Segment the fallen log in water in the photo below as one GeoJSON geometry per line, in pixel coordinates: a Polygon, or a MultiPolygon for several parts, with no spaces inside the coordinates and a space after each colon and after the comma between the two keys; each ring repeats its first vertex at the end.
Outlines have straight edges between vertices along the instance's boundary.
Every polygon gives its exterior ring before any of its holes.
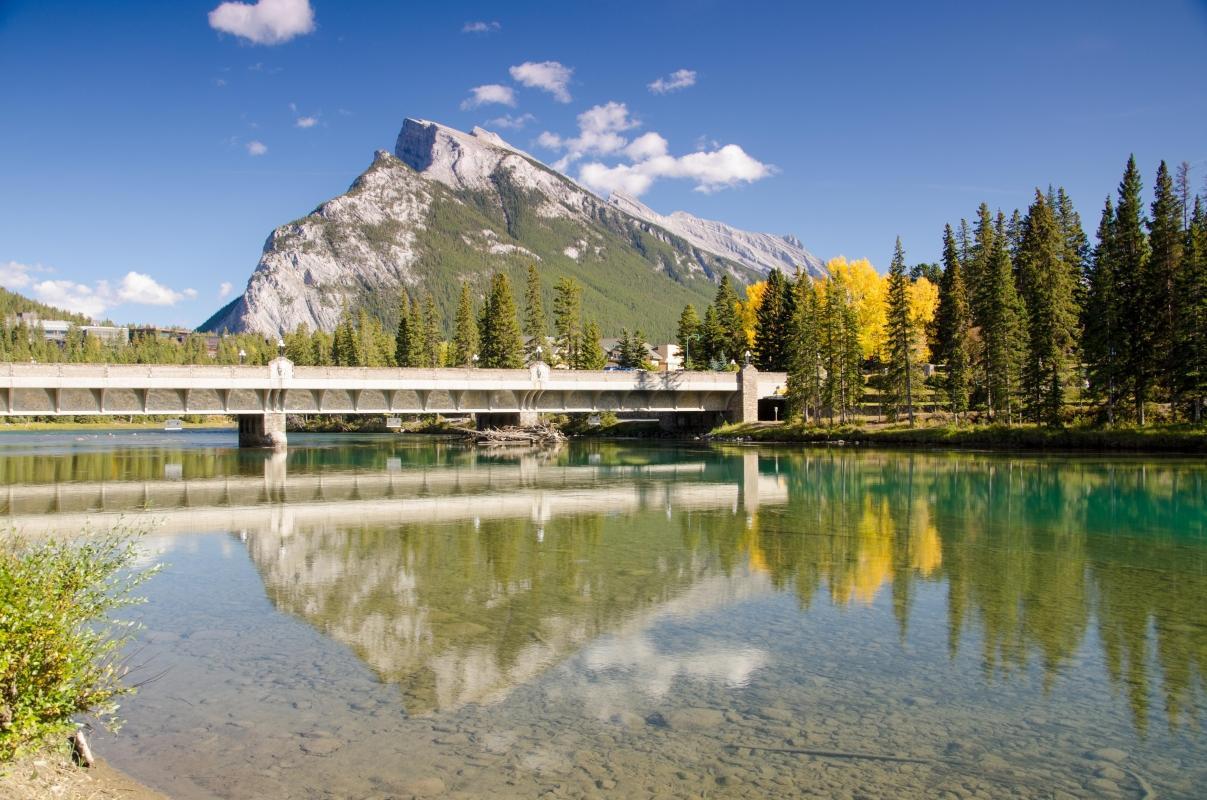
{"type": "Polygon", "coordinates": [[[479,430],[464,428],[455,429],[478,444],[486,446],[495,445],[512,445],[516,444],[539,445],[559,443],[565,441],[567,437],[557,428],[546,425],[537,425],[533,426],[511,426],[479,430]]]}

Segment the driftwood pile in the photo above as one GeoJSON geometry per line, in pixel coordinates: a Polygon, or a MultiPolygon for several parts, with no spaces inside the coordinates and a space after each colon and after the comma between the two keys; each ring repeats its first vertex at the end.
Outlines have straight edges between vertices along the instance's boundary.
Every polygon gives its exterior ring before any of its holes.
{"type": "Polygon", "coordinates": [[[478,430],[467,428],[457,428],[457,430],[480,445],[486,446],[501,445],[546,445],[564,442],[567,436],[555,427],[547,425],[536,425],[534,426],[511,426],[478,430]]]}

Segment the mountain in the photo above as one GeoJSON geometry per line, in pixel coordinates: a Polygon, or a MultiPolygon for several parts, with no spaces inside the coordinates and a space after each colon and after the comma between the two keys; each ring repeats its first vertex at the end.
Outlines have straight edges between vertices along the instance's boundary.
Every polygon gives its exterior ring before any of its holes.
{"type": "Polygon", "coordinates": [[[479,128],[467,134],[428,120],[406,119],[391,153],[381,151],[345,193],[272,232],[243,294],[208,319],[199,330],[281,334],[300,324],[332,331],[346,307],[366,306],[390,325],[396,320],[400,289],[433,295],[446,320],[452,319],[462,279],[482,291],[493,271],[509,272],[518,297],[527,265],[537,263],[550,301],[553,284],[564,276],[582,283],[584,316],[599,322],[605,335],[615,335],[623,327],[641,330],[654,340],[670,337],[683,305],[709,303],[723,273],[742,284],[757,280],[772,266],[794,269],[798,262],[815,271],[819,262],[793,240],[745,232],[680,213],[663,218],[627,197],[606,201],[490,132],[479,128]]]}
{"type": "Polygon", "coordinates": [[[748,232],[717,221],[701,219],[683,211],[676,211],[667,216],[660,215],[627,194],[615,190],[608,200],[613,206],[632,216],[660,227],[682,238],[699,249],[734,261],[765,274],[775,267],[792,276],[798,270],[820,278],[826,274],[824,262],[805,248],[798,238],[792,235],[778,236],[773,234],[748,232]]]}

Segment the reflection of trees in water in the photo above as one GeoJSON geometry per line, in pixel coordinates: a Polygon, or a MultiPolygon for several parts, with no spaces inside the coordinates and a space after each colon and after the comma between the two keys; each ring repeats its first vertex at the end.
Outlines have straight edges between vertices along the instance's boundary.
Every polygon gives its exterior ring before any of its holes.
{"type": "Polygon", "coordinates": [[[960,455],[822,452],[789,457],[789,509],[783,514],[765,512],[743,547],[752,553],[752,564],[765,566],[777,588],[792,585],[804,606],[826,585],[833,603],[870,602],[883,585],[891,585],[893,610],[905,635],[913,583],[917,579],[944,580],[948,588],[949,648],[954,658],[965,627],[977,623],[982,635],[982,663],[988,677],[1022,669],[1037,656],[1048,688],[1083,642],[1092,619],[1096,624],[1111,681],[1126,690],[1138,728],[1146,727],[1153,655],[1159,668],[1168,722],[1172,726],[1193,715],[1207,660],[1207,470],[1198,465],[1010,459],[960,455]]]}
{"type": "MultiPolygon", "coordinates": [[[[1092,624],[1101,641],[1110,680],[1128,695],[1137,727],[1147,726],[1149,695],[1159,684],[1169,725],[1181,725],[1201,704],[1207,637],[1207,470],[1196,464],[1079,460],[823,450],[760,454],[761,481],[786,485],[786,506],[763,500],[750,484],[750,452],[714,455],[698,479],[742,487],[733,508],[666,510],[650,499],[633,512],[472,521],[440,526],[367,527],[354,525],[284,534],[253,531],[248,543],[274,602],[351,646],[387,681],[401,684],[411,712],[490,701],[642,612],[673,600],[708,576],[764,572],[773,587],[794,593],[804,608],[823,596],[836,605],[870,604],[885,591],[904,639],[918,582],[946,583],[949,651],[955,658],[966,630],[977,629],[986,680],[1002,679],[1037,663],[1049,689],[1083,644],[1092,624]]],[[[675,451],[571,448],[557,455],[557,464],[673,464],[675,451]]],[[[633,484],[633,473],[618,473],[616,479],[579,487],[585,494],[633,484]]],[[[440,463],[477,456],[449,452],[440,463]]]]}

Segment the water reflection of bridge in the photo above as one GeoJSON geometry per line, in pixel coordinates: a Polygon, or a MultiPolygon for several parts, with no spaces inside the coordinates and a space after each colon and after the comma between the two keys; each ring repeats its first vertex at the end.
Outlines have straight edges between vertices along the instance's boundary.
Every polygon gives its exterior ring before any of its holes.
{"type": "Polygon", "coordinates": [[[681,510],[727,508],[749,512],[764,504],[785,504],[787,488],[777,476],[759,475],[755,451],[743,456],[743,469],[736,480],[719,474],[705,461],[639,465],[546,465],[531,455],[508,462],[441,465],[428,469],[412,467],[376,471],[288,474],[286,453],[278,452],[265,459],[263,476],[238,476],[174,479],[172,465],[165,465],[165,479],[157,480],[8,485],[0,489],[0,505],[10,526],[25,533],[62,534],[106,528],[120,520],[137,525],[140,517],[146,517],[157,534],[205,531],[287,530],[297,526],[325,526],[354,522],[377,525],[451,522],[495,518],[528,518],[542,522],[563,514],[622,513],[644,509],[681,510]]]}

